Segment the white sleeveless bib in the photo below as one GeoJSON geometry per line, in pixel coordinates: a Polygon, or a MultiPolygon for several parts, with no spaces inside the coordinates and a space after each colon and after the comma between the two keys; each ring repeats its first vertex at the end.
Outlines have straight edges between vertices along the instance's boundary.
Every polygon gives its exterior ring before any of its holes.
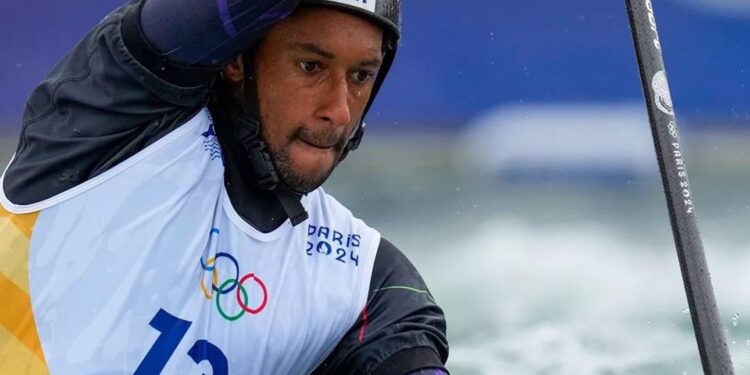
{"type": "Polygon", "coordinates": [[[371,273],[380,235],[319,188],[301,200],[311,218],[294,228],[288,221],[269,234],[260,233],[242,220],[232,207],[224,187],[221,153],[208,113],[204,110],[178,129],[104,174],[46,201],[26,206],[15,205],[2,195],[3,206],[12,213],[39,212],[28,249],[28,281],[33,315],[48,370],[53,374],[209,374],[304,374],[313,371],[355,322],[366,301],[371,273]]]}

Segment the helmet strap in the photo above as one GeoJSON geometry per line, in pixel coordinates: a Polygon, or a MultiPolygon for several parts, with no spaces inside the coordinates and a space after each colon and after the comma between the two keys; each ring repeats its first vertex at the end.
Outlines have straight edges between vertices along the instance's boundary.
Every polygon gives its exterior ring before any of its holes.
{"type": "Polygon", "coordinates": [[[280,179],[267,145],[262,139],[261,130],[257,84],[255,77],[255,66],[254,61],[255,51],[252,49],[242,54],[245,77],[242,86],[242,97],[250,100],[244,105],[241,117],[234,127],[233,135],[236,142],[240,144],[253,171],[258,186],[263,190],[271,191],[276,197],[294,226],[303,222],[309,217],[300,200],[300,194],[292,190],[280,179]]]}
{"type": "Polygon", "coordinates": [[[348,141],[338,161],[339,163],[344,160],[350,151],[356,150],[359,146],[361,142],[364,135],[366,128],[366,124],[361,119],[360,122],[357,126],[357,128],[354,133],[348,141]]]}

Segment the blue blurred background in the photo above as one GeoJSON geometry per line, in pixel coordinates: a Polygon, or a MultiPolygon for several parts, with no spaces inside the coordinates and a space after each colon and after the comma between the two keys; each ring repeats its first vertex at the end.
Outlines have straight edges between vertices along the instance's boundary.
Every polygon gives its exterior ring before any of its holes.
{"type": "MultiPolygon", "coordinates": [[[[466,0],[413,0],[404,2],[403,38],[397,62],[370,121],[397,122],[404,126],[457,127],[479,112],[504,103],[533,102],[574,102],[640,100],[640,91],[623,2],[618,0],[572,0],[566,1],[530,0],[521,2],[466,0]]],[[[750,57],[747,41],[750,35],[747,0],[656,0],[655,4],[669,76],[671,80],[674,100],[683,118],[697,121],[719,118],[731,124],[747,119],[750,72],[744,72],[750,57]]],[[[7,2],[0,16],[0,116],[6,129],[19,119],[27,94],[62,55],[93,25],[121,2],[114,0],[81,0],[70,2],[30,0],[7,2]]]]}
{"type": "MultiPolygon", "coordinates": [[[[399,246],[417,266],[448,316],[451,353],[449,368],[458,374],[700,374],[701,369],[659,179],[623,0],[566,0],[489,1],[407,0],[404,4],[403,37],[396,63],[368,118],[368,133],[363,146],[342,164],[325,188],[399,246]]],[[[697,211],[723,323],[738,374],[750,374],[750,271],[750,104],[750,0],[653,0],[668,74],[688,162],[697,211]]],[[[7,160],[13,152],[25,98],[51,67],[93,25],[120,2],[111,0],[47,1],[29,0],[4,4],[0,20],[0,159],[7,160]]]]}

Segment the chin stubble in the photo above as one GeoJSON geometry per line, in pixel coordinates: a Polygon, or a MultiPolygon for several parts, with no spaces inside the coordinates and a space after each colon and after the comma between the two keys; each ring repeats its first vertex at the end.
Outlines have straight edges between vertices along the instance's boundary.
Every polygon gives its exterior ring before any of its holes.
{"type": "Polygon", "coordinates": [[[336,160],[326,172],[318,176],[307,176],[295,169],[288,150],[288,143],[279,149],[268,148],[280,178],[290,189],[300,193],[308,193],[320,187],[328,178],[338,163],[338,159],[341,153],[337,144],[336,149],[336,160]]]}
{"type": "MultiPolygon", "coordinates": [[[[348,137],[341,137],[333,133],[317,132],[310,131],[306,126],[302,125],[298,127],[288,135],[285,144],[279,147],[274,147],[269,144],[262,123],[261,125],[261,137],[268,146],[268,151],[281,181],[294,191],[305,194],[310,192],[321,186],[328,178],[337,165],[348,141],[348,137]],[[292,143],[301,139],[305,139],[320,144],[328,144],[336,142],[334,147],[335,153],[335,160],[325,173],[307,176],[294,168],[289,152],[289,148],[292,143]]],[[[243,109],[249,104],[242,99],[235,102],[239,108],[229,106],[224,108],[229,109],[228,113],[230,118],[246,115],[243,109]]]]}

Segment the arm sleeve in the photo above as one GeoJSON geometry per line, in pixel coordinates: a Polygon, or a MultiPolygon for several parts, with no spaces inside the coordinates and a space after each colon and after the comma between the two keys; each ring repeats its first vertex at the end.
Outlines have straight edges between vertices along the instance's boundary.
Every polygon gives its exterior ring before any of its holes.
{"type": "Polygon", "coordinates": [[[298,0],[146,0],[141,13],[140,19],[143,32],[150,45],[170,61],[181,64],[211,66],[223,63],[240,53],[248,46],[256,42],[272,25],[285,18],[296,8],[298,0]]]}
{"type": "Polygon", "coordinates": [[[187,121],[206,104],[212,83],[221,62],[248,47],[247,43],[257,41],[270,25],[290,13],[297,2],[288,0],[236,1],[222,14],[217,4],[227,4],[225,0],[132,0],[108,15],[71,50],[33,91],[26,104],[18,147],[3,179],[3,192],[12,204],[27,205],[39,202],[72,188],[102,173],[130,157],[187,121]],[[237,28],[234,35],[225,34],[223,25],[209,22],[211,18],[230,21],[237,28]],[[174,16],[175,9],[189,9],[200,22],[193,24],[193,19],[174,16]],[[145,34],[141,22],[142,11],[151,24],[150,34],[145,34]],[[163,53],[151,44],[151,39],[173,50],[163,53]],[[182,64],[188,60],[198,61],[196,65],[182,64]],[[199,65],[205,61],[218,62],[212,65],[199,65]],[[207,46],[218,41],[219,48],[207,46]],[[185,60],[173,60],[172,55],[185,60]]]}
{"type": "Polygon", "coordinates": [[[416,269],[393,244],[382,238],[375,261],[367,303],[354,326],[348,331],[333,351],[316,370],[313,374],[376,374],[405,375],[424,369],[429,369],[447,374],[444,364],[448,356],[448,345],[446,337],[446,324],[443,312],[436,303],[416,269]]]}

